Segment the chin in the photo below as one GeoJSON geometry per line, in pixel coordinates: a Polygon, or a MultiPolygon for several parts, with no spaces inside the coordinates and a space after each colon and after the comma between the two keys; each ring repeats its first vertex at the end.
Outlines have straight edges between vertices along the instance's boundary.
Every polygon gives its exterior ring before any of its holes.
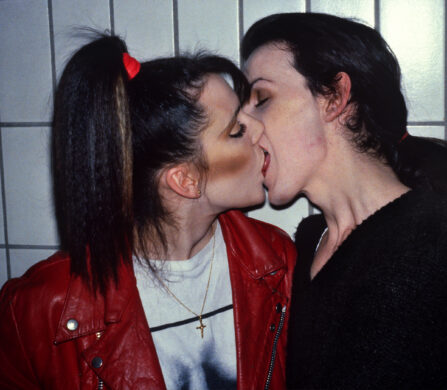
{"type": "Polygon", "coordinates": [[[268,197],[269,203],[270,203],[275,206],[282,206],[290,202],[295,197],[291,196],[287,196],[284,194],[279,194],[274,191],[269,190],[268,193],[268,197]]]}
{"type": "Polygon", "coordinates": [[[244,204],[238,207],[239,208],[246,208],[251,207],[258,206],[264,203],[265,201],[266,196],[265,195],[265,191],[262,189],[256,196],[246,197],[244,204]]]}

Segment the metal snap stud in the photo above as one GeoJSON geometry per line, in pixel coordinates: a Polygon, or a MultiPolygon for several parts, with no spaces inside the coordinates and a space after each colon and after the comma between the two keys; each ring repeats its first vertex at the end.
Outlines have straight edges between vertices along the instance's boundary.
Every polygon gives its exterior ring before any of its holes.
{"type": "Polygon", "coordinates": [[[66,328],[71,331],[73,331],[77,330],[78,326],[78,324],[77,320],[73,319],[69,319],[66,324],[66,328]]]}
{"type": "Polygon", "coordinates": [[[92,366],[95,368],[100,368],[103,364],[103,360],[99,357],[94,357],[92,360],[92,366]]]}

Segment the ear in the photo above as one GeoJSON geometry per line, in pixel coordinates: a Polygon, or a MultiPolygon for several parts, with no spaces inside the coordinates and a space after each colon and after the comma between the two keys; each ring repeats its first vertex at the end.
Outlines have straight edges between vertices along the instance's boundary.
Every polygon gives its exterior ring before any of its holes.
{"type": "Polygon", "coordinates": [[[164,173],[165,181],[169,188],[176,193],[181,196],[190,199],[195,199],[201,197],[201,192],[199,187],[200,177],[198,170],[190,164],[186,163],[183,163],[167,169],[164,173]]]}
{"type": "Polygon", "coordinates": [[[328,123],[339,117],[344,111],[348,104],[349,99],[351,94],[351,82],[350,78],[348,74],[344,72],[340,72],[335,76],[334,89],[335,89],[334,93],[329,96],[325,99],[324,118],[328,123]]]}

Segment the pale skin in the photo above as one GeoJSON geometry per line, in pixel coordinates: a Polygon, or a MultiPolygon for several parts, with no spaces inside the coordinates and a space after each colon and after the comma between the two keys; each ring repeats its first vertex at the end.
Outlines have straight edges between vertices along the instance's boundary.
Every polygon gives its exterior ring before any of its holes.
{"type": "Polygon", "coordinates": [[[265,195],[262,185],[263,180],[262,169],[264,162],[264,154],[259,142],[264,130],[263,124],[240,110],[240,104],[235,94],[222,77],[215,75],[209,75],[199,101],[207,114],[208,122],[200,137],[208,168],[206,173],[201,172],[194,163],[184,163],[168,167],[161,172],[159,191],[165,205],[172,214],[176,226],[167,225],[163,226],[168,245],[168,250],[164,257],[167,260],[186,260],[198,253],[212,238],[215,228],[215,222],[219,214],[228,209],[263,203],[265,195]],[[245,183],[245,191],[240,189],[241,183],[245,183]]]}
{"type": "Polygon", "coordinates": [[[261,141],[268,144],[267,150],[271,156],[271,164],[266,173],[265,184],[269,191],[269,198],[272,203],[283,204],[291,200],[298,194],[305,194],[307,198],[321,209],[327,222],[328,230],[322,239],[311,268],[311,278],[315,277],[341,244],[359,224],[379,209],[409,190],[398,179],[390,167],[367,154],[358,152],[350,140],[350,130],[345,127],[346,120],[354,108],[349,102],[351,87],[351,80],[348,74],[341,72],[337,75],[336,94],[329,96],[313,96],[308,87],[305,78],[293,68],[291,54],[278,45],[269,44],[260,47],[250,56],[245,66],[245,73],[252,86],[252,96],[244,111],[263,122],[266,129],[261,141]]]}

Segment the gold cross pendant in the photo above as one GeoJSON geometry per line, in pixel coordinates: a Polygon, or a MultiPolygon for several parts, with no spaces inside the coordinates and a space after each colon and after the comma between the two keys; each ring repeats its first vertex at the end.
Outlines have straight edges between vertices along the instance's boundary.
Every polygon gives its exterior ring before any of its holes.
{"type": "Polygon", "coordinates": [[[199,319],[200,325],[196,327],[196,329],[200,329],[201,335],[202,340],[203,338],[204,332],[204,328],[207,326],[203,324],[202,319],[200,316],[199,319]]]}

